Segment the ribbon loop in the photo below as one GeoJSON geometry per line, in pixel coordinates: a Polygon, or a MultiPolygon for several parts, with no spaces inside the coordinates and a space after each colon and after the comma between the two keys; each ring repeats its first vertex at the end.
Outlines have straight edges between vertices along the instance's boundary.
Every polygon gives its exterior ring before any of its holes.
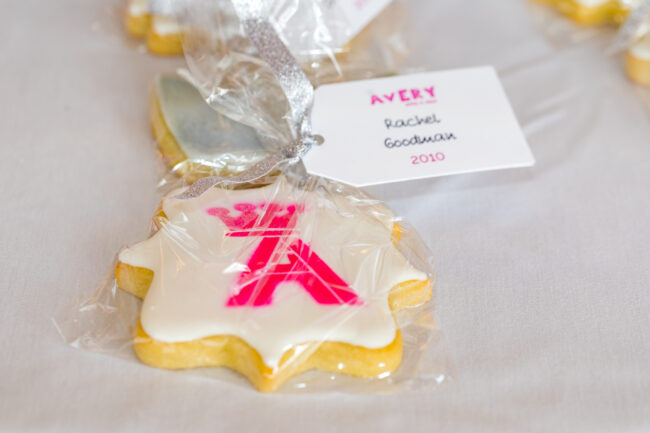
{"type": "Polygon", "coordinates": [[[184,199],[196,197],[217,184],[239,184],[253,181],[266,175],[284,163],[292,164],[297,162],[308,152],[312,145],[323,141],[321,137],[313,137],[310,118],[314,94],[314,88],[297,61],[283,42],[269,20],[269,8],[266,0],[232,0],[232,4],[244,30],[257,50],[260,57],[266,62],[276,78],[288,101],[290,110],[289,126],[294,139],[282,147],[280,154],[272,154],[235,177],[212,176],[199,179],[191,187],[178,197],[184,199]]]}

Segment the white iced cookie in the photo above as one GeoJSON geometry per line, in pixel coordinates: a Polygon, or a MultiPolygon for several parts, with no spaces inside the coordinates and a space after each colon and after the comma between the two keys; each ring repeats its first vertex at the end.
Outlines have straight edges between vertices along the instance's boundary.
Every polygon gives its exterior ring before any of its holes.
{"type": "Polygon", "coordinates": [[[152,9],[149,0],[127,0],[124,22],[127,32],[134,37],[145,38],[147,47],[150,52],[161,55],[176,55],[182,53],[182,48],[181,35],[182,31],[169,12],[163,8],[152,9]]]}
{"type": "Polygon", "coordinates": [[[643,32],[627,51],[625,57],[625,63],[626,71],[631,80],[642,85],[650,87],[650,28],[646,28],[644,34],[643,32]]]}
{"type": "Polygon", "coordinates": [[[145,37],[148,29],[150,16],[148,5],[148,0],[127,0],[124,19],[125,28],[129,34],[135,37],[145,37]]]}
{"type": "Polygon", "coordinates": [[[296,188],[283,176],[270,185],[256,189],[230,190],[212,188],[199,197],[185,200],[176,197],[178,190],[163,200],[159,229],[151,238],[120,252],[116,278],[120,287],[144,298],[134,349],[143,362],[163,368],[184,368],[204,366],[227,366],[245,375],[262,391],[272,391],[293,375],[314,368],[366,377],[388,375],[399,366],[402,349],[401,336],[393,313],[403,308],[422,304],[431,296],[431,283],[427,275],[410,264],[395,246],[393,218],[385,206],[354,196],[354,192],[334,193],[323,180],[315,190],[307,191],[296,188]]]}

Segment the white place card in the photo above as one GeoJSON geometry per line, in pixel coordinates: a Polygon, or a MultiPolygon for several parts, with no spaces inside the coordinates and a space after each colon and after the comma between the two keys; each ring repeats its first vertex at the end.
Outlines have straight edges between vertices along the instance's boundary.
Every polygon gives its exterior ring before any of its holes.
{"type": "Polygon", "coordinates": [[[534,165],[534,158],[493,67],[477,67],[471,68],[400,76],[327,85],[319,87],[316,91],[312,117],[313,132],[324,137],[324,143],[311,149],[303,160],[308,172],[356,186],[363,186],[469,172],[529,166],[534,165]]]}

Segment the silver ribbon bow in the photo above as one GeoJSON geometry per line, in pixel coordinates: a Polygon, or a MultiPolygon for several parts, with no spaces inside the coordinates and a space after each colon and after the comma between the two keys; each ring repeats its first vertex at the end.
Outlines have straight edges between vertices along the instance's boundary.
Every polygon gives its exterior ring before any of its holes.
{"type": "Polygon", "coordinates": [[[266,0],[232,0],[236,12],[245,32],[257,50],[260,56],[269,66],[288,99],[291,116],[289,122],[293,140],[282,148],[280,152],[269,155],[237,176],[229,177],[212,176],[199,179],[177,198],[185,199],[197,197],[210,188],[218,184],[238,184],[250,182],[266,175],[282,164],[296,164],[318,140],[312,135],[310,118],[314,92],[314,88],[296,60],[280,38],[268,19],[269,13],[266,0]]]}

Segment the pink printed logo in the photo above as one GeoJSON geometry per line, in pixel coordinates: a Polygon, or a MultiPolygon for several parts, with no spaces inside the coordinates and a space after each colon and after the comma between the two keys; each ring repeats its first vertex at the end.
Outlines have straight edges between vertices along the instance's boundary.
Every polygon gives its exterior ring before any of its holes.
{"type": "Polygon", "coordinates": [[[231,307],[246,306],[262,306],[271,304],[274,292],[279,284],[285,282],[296,282],[307,291],[316,302],[322,305],[359,305],[364,304],[349,285],[343,280],[306,244],[296,235],[294,230],[298,215],[304,211],[304,206],[297,204],[284,205],[272,202],[258,205],[247,203],[238,203],[232,207],[241,213],[232,217],[228,209],[219,207],[209,208],[206,212],[221,219],[230,231],[225,235],[231,237],[260,237],[261,241],[247,262],[247,270],[241,273],[237,280],[234,292],[227,301],[226,305],[231,307]]]}
{"type": "Polygon", "coordinates": [[[371,106],[388,104],[399,101],[408,106],[411,105],[416,105],[432,103],[436,102],[436,95],[434,85],[429,87],[418,88],[400,89],[389,93],[375,94],[371,94],[370,104],[371,106]]]}

